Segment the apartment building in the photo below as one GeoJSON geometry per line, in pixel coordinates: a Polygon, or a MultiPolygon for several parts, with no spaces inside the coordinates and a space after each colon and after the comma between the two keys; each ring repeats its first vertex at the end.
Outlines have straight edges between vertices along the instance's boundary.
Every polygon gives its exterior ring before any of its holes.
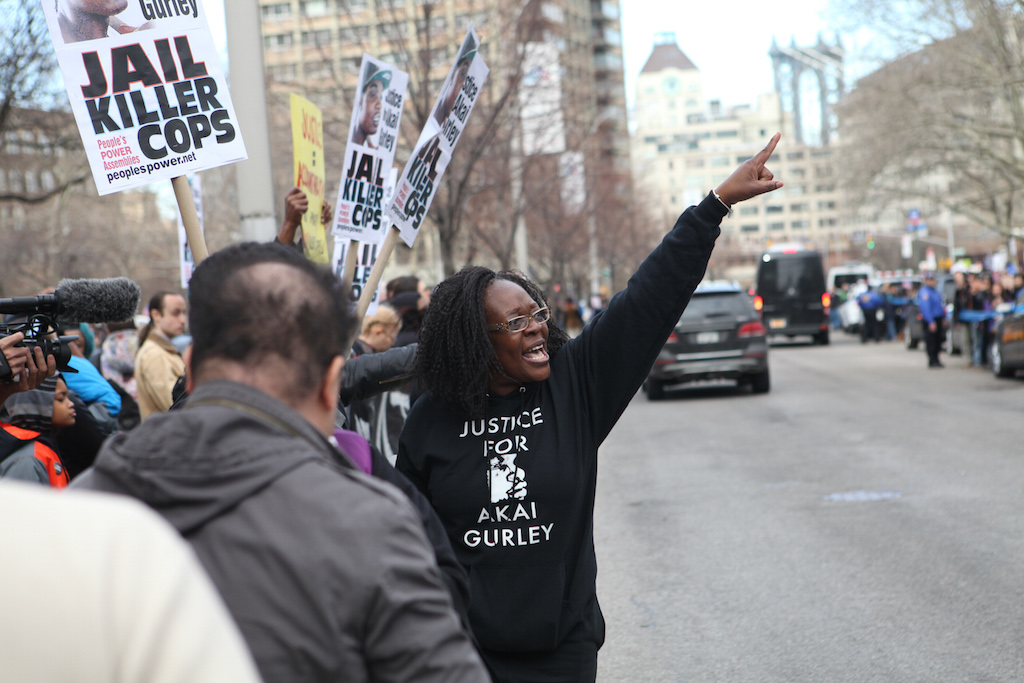
{"type": "MultiPolygon", "coordinates": [[[[585,180],[577,184],[588,192],[603,187],[602,198],[627,197],[630,192],[630,160],[618,0],[374,0],[259,0],[266,70],[272,89],[298,91],[325,109],[325,130],[331,118],[348,121],[362,53],[367,52],[408,72],[410,80],[403,125],[417,126],[416,112],[426,111],[435,99],[468,27],[472,24],[482,42],[480,51],[491,70],[486,89],[477,107],[498,101],[524,66],[522,55],[543,55],[542,62],[532,67],[557,88],[556,109],[549,117],[556,134],[543,145],[515,144],[513,135],[484,154],[539,156],[531,166],[551,175],[550,183],[556,183],[567,168],[583,169],[585,180]]],[[[571,192],[563,194],[563,203],[575,205],[568,212],[581,210],[571,192]]],[[[534,217],[527,220],[530,232],[547,230],[534,217]]],[[[333,153],[331,135],[325,134],[329,161],[333,153]]],[[[533,82],[526,73],[523,88],[533,82]]],[[[529,138],[523,113],[524,138],[529,138]]]]}
{"type": "Polygon", "coordinates": [[[647,196],[655,214],[670,221],[689,205],[697,203],[728,176],[738,165],[760,151],[777,130],[784,134],[769,167],[785,183],[783,189],[743,202],[723,223],[723,242],[753,255],[772,242],[799,242],[827,251],[839,237],[841,203],[838,183],[836,147],[825,145],[813,146],[796,142],[792,113],[785,111],[777,92],[761,94],[754,105],[723,107],[721,102],[704,98],[700,70],[679,47],[673,34],[661,34],[638,78],[635,109],[636,130],[633,136],[633,160],[638,191],[647,196]]]}

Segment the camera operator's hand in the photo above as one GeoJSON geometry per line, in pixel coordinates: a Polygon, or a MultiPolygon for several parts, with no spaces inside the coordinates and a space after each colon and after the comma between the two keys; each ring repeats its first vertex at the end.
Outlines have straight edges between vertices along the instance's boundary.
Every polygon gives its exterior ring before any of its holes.
{"type": "Polygon", "coordinates": [[[0,339],[0,351],[4,356],[12,371],[12,375],[19,379],[6,383],[0,383],[0,406],[10,396],[18,392],[36,388],[41,384],[44,379],[56,373],[56,360],[52,354],[44,358],[41,348],[37,346],[31,349],[16,345],[22,342],[24,338],[23,333],[19,332],[0,339]]]}
{"type": "Polygon", "coordinates": [[[2,352],[10,369],[12,377],[19,375],[26,365],[31,351],[25,347],[15,346],[24,340],[24,334],[19,332],[7,336],[0,339],[0,354],[2,352]]]}

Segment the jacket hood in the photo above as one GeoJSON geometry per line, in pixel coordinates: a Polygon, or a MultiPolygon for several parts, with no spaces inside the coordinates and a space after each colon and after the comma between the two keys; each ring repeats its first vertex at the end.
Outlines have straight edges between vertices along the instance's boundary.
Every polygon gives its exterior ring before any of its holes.
{"type": "Polygon", "coordinates": [[[213,381],[199,387],[182,409],[155,415],[133,431],[116,435],[105,444],[96,460],[93,475],[99,488],[109,488],[139,499],[166,517],[183,535],[193,532],[296,468],[311,462],[346,467],[346,459],[314,427],[289,407],[252,387],[228,381],[213,381]]]}

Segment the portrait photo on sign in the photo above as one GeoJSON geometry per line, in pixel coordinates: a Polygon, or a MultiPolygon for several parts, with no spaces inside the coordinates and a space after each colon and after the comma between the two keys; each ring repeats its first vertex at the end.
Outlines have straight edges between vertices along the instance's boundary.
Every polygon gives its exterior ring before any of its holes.
{"type": "Polygon", "coordinates": [[[477,42],[471,33],[466,38],[462,45],[454,68],[449,74],[442,89],[442,95],[439,99],[433,113],[434,120],[440,125],[451,115],[458,94],[462,88],[473,60],[477,53],[477,42]]]}
{"type": "Polygon", "coordinates": [[[361,84],[357,94],[351,139],[352,143],[374,149],[379,147],[378,138],[384,106],[384,97],[392,79],[392,70],[364,59],[361,84]]]}
{"type": "Polygon", "coordinates": [[[54,32],[51,23],[51,31],[55,41],[67,44],[129,34],[149,29],[176,19],[195,20],[200,18],[201,6],[199,0],[168,1],[164,0],[141,0],[134,2],[127,0],[43,0],[44,6],[50,5],[54,12],[53,18],[59,30],[54,32]]]}

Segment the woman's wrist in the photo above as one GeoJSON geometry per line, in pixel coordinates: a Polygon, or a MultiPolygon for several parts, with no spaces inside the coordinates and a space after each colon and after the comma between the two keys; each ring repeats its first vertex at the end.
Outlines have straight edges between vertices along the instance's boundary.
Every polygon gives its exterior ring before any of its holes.
{"type": "Polygon", "coordinates": [[[715,197],[726,209],[731,216],[732,213],[732,204],[731,204],[722,198],[717,189],[713,189],[712,193],[715,197]]]}

